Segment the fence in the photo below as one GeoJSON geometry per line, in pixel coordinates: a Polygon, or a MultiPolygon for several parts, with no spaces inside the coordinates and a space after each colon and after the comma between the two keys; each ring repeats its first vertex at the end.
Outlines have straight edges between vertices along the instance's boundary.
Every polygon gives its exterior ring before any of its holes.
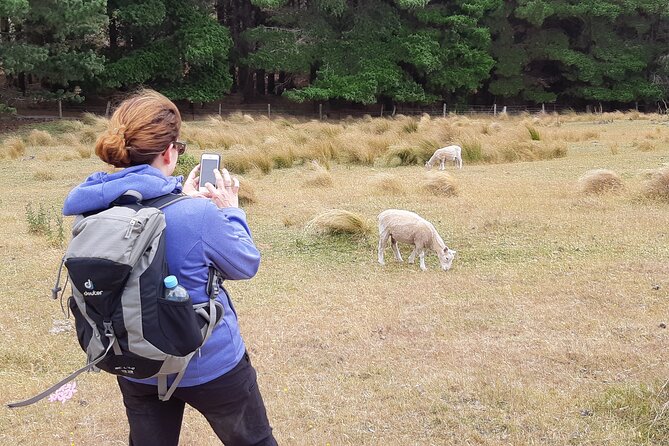
{"type": "MultiPolygon", "coordinates": [[[[353,108],[336,107],[323,103],[290,104],[283,102],[277,104],[267,103],[245,103],[225,104],[221,102],[201,104],[177,103],[184,120],[202,120],[214,115],[228,116],[237,112],[254,116],[265,116],[269,118],[280,116],[291,116],[305,119],[336,120],[351,118],[361,118],[365,116],[380,117],[388,117],[400,114],[411,116],[427,114],[434,117],[445,117],[452,114],[471,115],[490,115],[495,116],[501,114],[515,115],[523,113],[537,114],[542,112],[551,113],[561,113],[575,111],[572,107],[553,104],[536,106],[505,106],[496,104],[488,105],[461,105],[450,107],[446,103],[419,107],[396,105],[391,108],[381,105],[353,108]]],[[[18,118],[34,118],[45,119],[68,118],[79,118],[85,112],[108,117],[113,111],[110,101],[105,104],[69,104],[57,103],[43,103],[36,107],[18,107],[18,118]]],[[[599,113],[603,111],[600,105],[593,108],[589,106],[583,111],[599,113]]],[[[652,113],[658,110],[647,110],[652,113]]]]}

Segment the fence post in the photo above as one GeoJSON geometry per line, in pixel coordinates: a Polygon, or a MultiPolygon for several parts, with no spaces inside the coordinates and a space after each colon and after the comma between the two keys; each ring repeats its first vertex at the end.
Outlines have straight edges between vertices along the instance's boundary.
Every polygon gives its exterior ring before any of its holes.
{"type": "Polygon", "coordinates": [[[219,102],[218,107],[218,112],[219,118],[222,118],[222,104],[223,103],[219,102]]]}
{"type": "Polygon", "coordinates": [[[396,113],[396,106],[395,104],[393,105],[392,116],[394,117],[396,113]]]}
{"type": "Polygon", "coordinates": [[[542,103],[542,114],[545,114],[546,113],[545,109],[545,105],[546,104],[542,103]]]}
{"type": "Polygon", "coordinates": [[[381,104],[380,118],[381,117],[383,117],[384,108],[384,104],[381,104]]]}
{"type": "Polygon", "coordinates": [[[111,101],[107,101],[107,104],[105,114],[105,118],[108,118],[109,116],[111,105],[111,101]]]}
{"type": "Polygon", "coordinates": [[[493,105],[493,115],[496,116],[497,116],[497,107],[496,103],[494,104],[493,105]]]}
{"type": "Polygon", "coordinates": [[[62,101],[60,98],[58,101],[58,108],[59,118],[61,119],[63,118],[62,111],[62,101]]]}
{"type": "Polygon", "coordinates": [[[446,116],[446,109],[447,107],[445,102],[444,101],[442,108],[442,117],[445,118],[446,116]]]}
{"type": "Polygon", "coordinates": [[[267,110],[268,118],[272,119],[271,118],[271,105],[269,102],[267,105],[267,110]]]}
{"type": "Polygon", "coordinates": [[[322,120],[323,118],[322,107],[322,103],[319,103],[319,120],[322,120]]]}

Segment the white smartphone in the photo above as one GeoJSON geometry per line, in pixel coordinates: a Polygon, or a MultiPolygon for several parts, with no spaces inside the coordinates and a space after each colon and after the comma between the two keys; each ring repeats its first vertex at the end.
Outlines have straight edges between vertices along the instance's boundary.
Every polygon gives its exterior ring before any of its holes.
{"type": "Polygon", "coordinates": [[[199,189],[201,192],[207,191],[205,185],[207,182],[212,184],[212,185],[216,186],[216,178],[214,173],[214,169],[220,169],[220,155],[216,154],[208,153],[204,153],[201,157],[200,166],[199,189]]]}

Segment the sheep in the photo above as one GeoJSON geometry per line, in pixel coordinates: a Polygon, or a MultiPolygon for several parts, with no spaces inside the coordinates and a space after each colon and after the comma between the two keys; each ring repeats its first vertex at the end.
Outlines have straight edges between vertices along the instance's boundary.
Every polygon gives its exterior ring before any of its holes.
{"type": "Polygon", "coordinates": [[[390,238],[393,252],[397,261],[402,262],[403,260],[397,245],[397,241],[414,245],[414,249],[410,255],[408,261],[413,264],[417,253],[419,257],[421,270],[426,271],[424,257],[426,248],[436,252],[443,270],[448,272],[457,251],[449,249],[445,244],[432,224],[415,213],[405,210],[389,209],[382,212],[378,215],[379,230],[378,261],[381,265],[385,265],[384,254],[388,238],[390,238]]]}
{"type": "Polygon", "coordinates": [[[430,159],[430,160],[425,163],[425,166],[428,170],[432,168],[433,164],[438,160],[440,161],[440,170],[445,170],[445,161],[447,160],[451,161],[451,160],[455,161],[459,169],[462,169],[462,155],[461,157],[462,147],[455,145],[451,145],[436,150],[430,159]]]}

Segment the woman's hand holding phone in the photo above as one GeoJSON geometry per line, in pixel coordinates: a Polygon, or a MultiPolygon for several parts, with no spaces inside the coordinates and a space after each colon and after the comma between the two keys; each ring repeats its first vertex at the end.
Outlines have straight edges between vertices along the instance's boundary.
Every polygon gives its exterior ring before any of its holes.
{"type": "Polygon", "coordinates": [[[237,178],[232,178],[225,167],[221,172],[217,168],[214,172],[216,185],[215,186],[210,183],[205,183],[200,189],[200,165],[197,165],[190,173],[184,183],[183,190],[184,194],[194,197],[209,198],[218,208],[238,207],[239,198],[238,200],[239,182],[237,178]]]}
{"type": "Polygon", "coordinates": [[[182,190],[184,194],[194,197],[204,197],[204,194],[199,191],[199,179],[200,165],[195,166],[188,176],[184,183],[182,190]]]}
{"type": "Polygon", "coordinates": [[[227,170],[224,167],[220,173],[217,168],[214,172],[216,179],[216,186],[214,186],[210,183],[206,183],[206,187],[209,193],[204,192],[206,197],[207,195],[218,208],[238,207],[238,202],[239,182],[237,178],[232,178],[227,170]]]}

